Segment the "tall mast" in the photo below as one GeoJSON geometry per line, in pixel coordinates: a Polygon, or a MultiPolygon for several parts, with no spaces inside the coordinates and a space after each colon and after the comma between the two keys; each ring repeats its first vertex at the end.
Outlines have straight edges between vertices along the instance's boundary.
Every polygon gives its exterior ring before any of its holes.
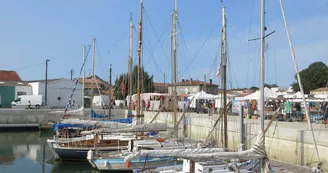
{"type": "MultiPolygon", "coordinates": [[[[85,92],[84,94],[85,82],[85,63],[83,66],[83,70],[82,79],[83,77],[82,86],[82,105],[84,108],[84,96],[85,92]]],[[[86,52],[86,47],[87,46],[83,45],[83,52],[82,50],[83,60],[82,58],[83,61],[82,62],[84,63],[86,52]]]]}
{"type": "Polygon", "coordinates": [[[261,131],[264,132],[264,89],[265,71],[265,58],[264,60],[265,52],[264,53],[265,46],[264,48],[265,42],[265,0],[261,0],[261,25],[260,32],[261,30],[260,47],[261,56],[260,59],[261,64],[260,71],[260,98],[259,107],[261,120],[260,123],[261,131]]]}
{"type": "MultiPolygon", "coordinates": [[[[261,21],[260,30],[261,34],[260,43],[260,49],[261,55],[260,60],[261,64],[260,71],[260,100],[259,104],[260,116],[261,119],[260,124],[261,133],[263,133],[263,138],[264,136],[263,143],[264,141],[264,146],[265,148],[265,143],[264,124],[264,89],[265,71],[265,61],[264,57],[265,53],[264,51],[265,47],[264,48],[265,42],[265,0],[261,0],[261,21]]],[[[264,166],[264,160],[261,160],[261,172],[264,172],[265,167],[264,166]]]]}
{"type": "MultiPolygon", "coordinates": [[[[140,0],[140,13],[139,30],[139,34],[138,51],[138,75],[137,80],[138,78],[137,95],[137,117],[139,118],[143,117],[143,111],[141,114],[141,106],[142,106],[140,97],[141,81],[141,75],[140,77],[141,71],[141,60],[142,42],[142,35],[143,25],[142,21],[143,17],[143,0],[140,0]]],[[[139,123],[141,122],[139,119],[139,123]]]]}
{"type": "Polygon", "coordinates": [[[91,75],[92,83],[92,87],[91,98],[91,102],[93,105],[94,90],[94,82],[93,84],[95,77],[95,73],[94,69],[95,71],[94,65],[95,67],[95,43],[96,39],[94,37],[92,40],[92,77],[91,75]]]}
{"type": "Polygon", "coordinates": [[[225,11],[225,7],[222,7],[222,40],[221,49],[222,51],[221,60],[223,68],[222,80],[223,84],[223,102],[224,106],[223,111],[223,118],[224,136],[224,147],[227,148],[228,148],[228,139],[227,128],[228,130],[227,124],[228,126],[227,119],[227,104],[226,99],[227,101],[226,83],[226,68],[227,54],[226,50],[227,42],[226,35],[227,37],[226,30],[226,20],[225,11]]]}
{"type": "Polygon", "coordinates": [[[177,0],[175,0],[174,3],[174,9],[172,15],[172,29],[171,33],[172,57],[172,83],[173,87],[172,94],[173,100],[172,98],[173,104],[173,120],[175,127],[174,131],[176,136],[177,138],[178,136],[178,128],[176,124],[177,122],[177,107],[176,102],[177,104],[176,96],[177,98],[176,87],[176,67],[177,49],[177,45],[176,36],[177,32],[176,30],[177,12],[177,0]]]}
{"type": "Polygon", "coordinates": [[[130,13],[130,17],[129,34],[129,57],[128,61],[129,75],[129,103],[128,107],[129,112],[131,112],[132,98],[132,68],[133,61],[132,54],[133,38],[133,26],[132,13],[130,13]]]}
{"type": "Polygon", "coordinates": [[[111,105],[112,97],[111,99],[112,93],[112,64],[110,64],[109,75],[109,103],[108,101],[109,109],[108,107],[109,111],[109,120],[111,117],[111,107],[112,103],[111,105]]]}

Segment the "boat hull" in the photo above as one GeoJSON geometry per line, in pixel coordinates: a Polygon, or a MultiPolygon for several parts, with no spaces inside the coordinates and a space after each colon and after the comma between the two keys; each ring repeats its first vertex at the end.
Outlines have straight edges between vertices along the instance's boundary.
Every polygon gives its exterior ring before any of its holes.
{"type": "Polygon", "coordinates": [[[153,169],[161,167],[166,166],[181,164],[182,163],[178,161],[174,158],[170,157],[149,157],[148,159],[144,158],[139,158],[139,160],[134,160],[128,163],[125,162],[123,158],[117,158],[99,159],[95,159],[89,160],[90,163],[99,170],[103,171],[108,170],[133,170],[131,169],[137,170],[148,169],[153,169]]]}
{"type": "MultiPolygon", "coordinates": [[[[87,154],[89,150],[93,150],[91,151],[96,152],[96,150],[93,148],[54,148],[55,153],[59,156],[58,157],[64,160],[87,160],[87,154]]],[[[128,147],[124,147],[116,148],[118,147],[114,148],[114,147],[112,148],[98,148],[97,147],[97,152],[116,152],[122,150],[126,150],[127,148],[128,147]]]]}

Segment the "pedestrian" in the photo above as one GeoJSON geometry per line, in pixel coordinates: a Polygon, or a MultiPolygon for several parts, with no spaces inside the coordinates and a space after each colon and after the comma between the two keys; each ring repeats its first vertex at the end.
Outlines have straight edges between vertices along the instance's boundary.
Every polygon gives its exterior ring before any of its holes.
{"type": "Polygon", "coordinates": [[[150,107],[150,100],[148,98],[147,105],[147,111],[149,111],[150,107]]]}
{"type": "Polygon", "coordinates": [[[143,109],[141,110],[145,110],[146,104],[145,100],[143,98],[142,103],[142,107],[143,109]]]}

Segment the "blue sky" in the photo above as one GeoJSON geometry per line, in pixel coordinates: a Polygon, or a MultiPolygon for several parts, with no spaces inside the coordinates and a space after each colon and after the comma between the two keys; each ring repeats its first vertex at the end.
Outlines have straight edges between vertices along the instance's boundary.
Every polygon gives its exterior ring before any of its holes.
{"type": "MultiPolygon", "coordinates": [[[[108,80],[108,72],[109,64],[113,65],[113,78],[122,73],[127,72],[129,17],[131,11],[137,31],[137,23],[139,19],[139,0],[62,0],[52,1],[30,0],[8,0],[0,2],[1,29],[0,36],[0,69],[16,70],[24,80],[44,79],[45,59],[49,58],[49,78],[69,77],[69,69],[75,69],[75,78],[81,67],[82,61],[82,45],[91,44],[92,37],[96,37],[96,74],[108,80]]],[[[229,79],[231,87],[248,87],[259,84],[259,42],[247,42],[248,38],[259,37],[260,0],[239,1],[235,0],[226,0],[222,3],[218,0],[179,0],[178,5],[179,12],[178,57],[178,76],[180,80],[184,78],[203,79],[204,74],[208,74],[217,84],[218,80],[214,75],[218,69],[219,60],[213,65],[220,50],[219,44],[221,28],[221,8],[223,4],[226,8],[228,27],[229,60],[231,65],[229,79]],[[200,48],[206,38],[208,38],[201,50],[200,48]],[[199,49],[199,53],[195,56],[199,49]]],[[[304,0],[283,0],[298,63],[300,69],[306,68],[309,64],[315,61],[322,61],[328,64],[328,34],[328,2],[321,0],[310,1],[304,0]]],[[[166,82],[170,80],[171,71],[170,66],[170,26],[173,1],[169,0],[144,0],[144,39],[143,62],[147,71],[155,76],[155,81],[162,82],[166,73],[166,82]]],[[[273,30],[277,32],[267,39],[268,45],[266,60],[266,83],[277,83],[281,86],[289,86],[294,80],[295,72],[288,44],[278,0],[267,0],[266,7],[266,25],[269,32],[273,30]]],[[[86,74],[91,73],[91,50],[87,61],[86,74]]],[[[137,32],[134,32],[134,48],[133,55],[136,63],[137,32]]]]}

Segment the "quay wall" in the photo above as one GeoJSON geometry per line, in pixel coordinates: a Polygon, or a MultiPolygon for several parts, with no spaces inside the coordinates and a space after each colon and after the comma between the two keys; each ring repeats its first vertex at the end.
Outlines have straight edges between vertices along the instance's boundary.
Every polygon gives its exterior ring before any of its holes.
{"type": "MultiPolygon", "coordinates": [[[[55,122],[60,120],[63,116],[63,109],[12,109],[8,108],[10,109],[0,109],[0,125],[3,124],[41,124],[45,122],[55,122]],[[58,113],[52,113],[50,112],[55,112],[53,111],[61,111],[58,113]]],[[[90,109],[85,109],[84,111],[84,115],[70,115],[70,118],[86,119],[90,119],[90,109]]],[[[124,117],[125,113],[125,110],[115,109],[116,110],[112,110],[112,114],[114,114],[116,118],[120,118],[124,117]]],[[[95,112],[100,114],[104,114],[104,113],[108,114],[108,110],[100,109],[94,109],[95,112]]]]}
{"type": "MultiPolygon", "coordinates": [[[[309,164],[312,166],[316,166],[318,159],[317,155],[315,151],[311,132],[306,122],[282,122],[274,121],[271,125],[266,134],[266,148],[269,158],[292,164],[305,166],[309,164]]],[[[186,113],[186,125],[187,137],[194,139],[204,139],[212,128],[219,115],[208,116],[208,114],[186,113]]],[[[324,171],[328,171],[328,128],[325,129],[323,124],[318,124],[312,123],[317,141],[320,159],[323,164],[324,171]]],[[[240,145],[240,116],[228,116],[228,144],[229,148],[237,150],[240,145]]],[[[259,119],[244,119],[245,127],[245,148],[251,148],[257,138],[257,135],[260,130],[259,119]]],[[[169,112],[161,112],[154,122],[167,122],[169,127],[173,127],[173,113],[169,112]]],[[[216,140],[219,145],[221,140],[220,135],[221,133],[220,122],[216,127],[212,135],[216,140]]],[[[156,114],[158,112],[151,112],[145,111],[144,114],[145,118],[144,122],[149,122],[156,114]]],[[[184,127],[181,123],[178,129],[181,135],[184,127]]],[[[181,111],[177,116],[177,122],[182,115],[181,111]]],[[[265,127],[266,127],[270,120],[265,120],[265,127]]]]}

